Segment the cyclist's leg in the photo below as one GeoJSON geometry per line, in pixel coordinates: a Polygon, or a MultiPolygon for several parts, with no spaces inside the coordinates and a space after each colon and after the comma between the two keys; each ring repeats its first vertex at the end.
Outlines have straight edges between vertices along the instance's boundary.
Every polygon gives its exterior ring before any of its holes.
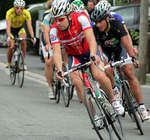
{"type": "MultiPolygon", "coordinates": [[[[70,75],[70,77],[73,83],[79,98],[80,98],[83,103],[85,104],[84,101],[84,93],[83,95],[84,91],[84,87],[83,83],[81,79],[82,78],[82,74],[81,71],[74,71],[76,72],[72,72],[70,75]]],[[[74,67],[78,65],[79,63],[83,63],[81,59],[78,57],[77,56],[75,57],[71,55],[68,55],[68,65],[69,69],[72,67],[74,67]]]]}
{"type": "Polygon", "coordinates": [[[64,60],[65,63],[68,70],[68,56],[65,49],[62,49],[63,62],[64,60]]]}
{"type": "MultiPolygon", "coordinates": [[[[25,59],[27,47],[26,40],[22,40],[24,41],[21,41],[21,48],[24,56],[24,60],[25,59]]],[[[22,38],[26,38],[27,36],[26,32],[24,28],[21,28],[19,32],[18,31],[18,36],[22,38]]]]}
{"type": "MultiPolygon", "coordinates": [[[[112,92],[111,86],[111,82],[110,81],[106,76],[105,72],[103,72],[99,70],[98,69],[93,63],[91,66],[93,77],[94,75],[95,80],[99,82],[102,88],[108,95],[111,101],[112,100],[114,99],[114,96],[112,92]]],[[[101,59],[101,61],[100,66],[103,67],[104,67],[104,60],[101,54],[102,54],[102,49],[101,51],[98,47],[97,51],[97,55],[99,55],[101,59]]],[[[103,54],[104,56],[104,53],[103,54]]]]}
{"type": "MultiPolygon", "coordinates": [[[[119,91],[118,87],[117,87],[114,75],[114,71],[113,68],[109,68],[105,70],[107,76],[110,80],[112,85],[113,92],[115,96],[115,97],[118,101],[122,102],[121,95],[121,93],[119,91]]],[[[103,53],[105,65],[110,62],[112,55],[112,51],[117,53],[118,55],[121,51],[121,48],[114,49],[112,48],[113,49],[107,48],[105,49],[103,49],[103,53]]]]}
{"type": "MultiPolygon", "coordinates": [[[[9,65],[10,67],[11,63],[11,59],[13,54],[13,50],[15,45],[15,41],[13,40],[11,40],[11,44],[8,44],[7,57],[7,65],[9,65]],[[11,45],[11,46],[10,47],[10,45],[11,45]]],[[[14,34],[11,29],[11,38],[14,38],[14,34]]]]}
{"type": "MultiPolygon", "coordinates": [[[[112,87],[115,85],[115,80],[113,74],[113,69],[111,68],[107,68],[105,71],[107,77],[110,79],[112,87]]],[[[103,54],[104,62],[105,65],[109,64],[110,61],[109,54],[103,50],[103,54]]]]}
{"type": "MultiPolygon", "coordinates": [[[[143,113],[147,115],[145,117],[146,119],[150,118],[150,115],[146,112],[146,110],[143,99],[141,89],[140,84],[136,77],[135,76],[134,72],[133,71],[133,66],[132,62],[127,62],[129,63],[126,63],[122,65],[122,69],[126,78],[128,81],[130,85],[131,90],[136,99],[140,106],[139,107],[139,108],[143,108],[144,111],[145,109],[145,113],[143,113]]],[[[128,56],[128,55],[124,47],[122,47],[122,51],[120,55],[120,60],[123,56],[123,58],[127,58],[128,56]]]]}
{"type": "MultiPolygon", "coordinates": [[[[121,104],[117,101],[115,99],[112,88],[111,83],[109,79],[106,75],[105,72],[100,71],[93,63],[91,66],[91,68],[93,76],[94,77],[96,81],[98,81],[101,86],[101,87],[109,97],[112,102],[112,104],[114,107],[116,111],[117,114],[118,112],[118,115],[122,115],[124,113],[124,109],[121,104]],[[118,105],[115,107],[114,104],[118,105]]],[[[103,58],[101,54],[102,54],[98,48],[97,51],[97,55],[99,55],[101,59],[101,61],[100,66],[103,67],[104,67],[104,63],[103,58]]]]}
{"type": "Polygon", "coordinates": [[[50,56],[48,60],[48,51],[47,53],[45,49],[45,43],[43,39],[41,43],[42,45],[42,50],[45,61],[45,74],[47,81],[49,89],[49,92],[48,97],[51,99],[54,97],[52,91],[53,93],[52,88],[53,74],[53,53],[52,49],[49,53],[50,53],[50,56]]]}

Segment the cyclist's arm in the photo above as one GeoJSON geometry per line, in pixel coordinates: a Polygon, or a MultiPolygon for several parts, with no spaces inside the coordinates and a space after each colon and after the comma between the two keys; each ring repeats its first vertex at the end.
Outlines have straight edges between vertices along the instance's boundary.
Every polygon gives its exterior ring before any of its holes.
{"type": "Polygon", "coordinates": [[[123,24],[125,29],[126,30],[129,41],[130,44],[136,55],[138,54],[138,50],[135,48],[133,46],[132,40],[127,28],[125,24],[123,24]]]}
{"type": "Polygon", "coordinates": [[[121,41],[124,46],[126,49],[129,55],[129,56],[133,56],[136,57],[136,55],[130,43],[129,42],[128,36],[126,35],[122,37],[121,36],[121,41]]]}
{"type": "Polygon", "coordinates": [[[49,44],[50,46],[50,35],[49,37],[50,26],[45,24],[42,24],[43,33],[45,44],[49,44]]]}
{"type": "Polygon", "coordinates": [[[27,20],[27,24],[28,30],[32,39],[31,40],[34,45],[36,44],[36,38],[34,37],[34,33],[31,20],[27,20]]]}
{"type": "Polygon", "coordinates": [[[85,36],[87,41],[88,41],[90,48],[90,54],[92,55],[96,55],[97,49],[97,45],[94,34],[92,28],[88,28],[90,29],[84,30],[84,32],[85,36]]]}
{"type": "Polygon", "coordinates": [[[53,58],[55,65],[56,69],[60,71],[62,71],[62,61],[61,52],[61,48],[60,43],[57,43],[52,45],[53,49],[53,58]]]}
{"type": "Polygon", "coordinates": [[[26,22],[27,24],[28,30],[32,39],[34,36],[34,34],[32,24],[31,20],[27,20],[26,22]]]}
{"type": "Polygon", "coordinates": [[[9,37],[12,35],[10,35],[11,31],[11,20],[9,19],[6,20],[7,27],[6,30],[8,38],[9,37]]]}

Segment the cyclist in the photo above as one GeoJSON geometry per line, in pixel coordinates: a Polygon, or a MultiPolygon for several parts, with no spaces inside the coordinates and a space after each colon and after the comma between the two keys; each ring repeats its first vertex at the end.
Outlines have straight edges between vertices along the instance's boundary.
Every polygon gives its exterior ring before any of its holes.
{"type": "MultiPolygon", "coordinates": [[[[134,51],[136,55],[138,54],[138,50],[137,49],[133,47],[132,40],[128,32],[127,28],[123,19],[121,16],[114,12],[110,12],[111,5],[107,0],[103,0],[99,2],[98,3],[96,6],[96,7],[104,9],[102,8],[104,8],[108,10],[109,14],[109,18],[112,19],[116,19],[121,21],[125,29],[126,30],[130,45],[134,51]]],[[[116,98],[118,100],[121,102],[122,102],[122,100],[121,95],[117,86],[116,84],[115,86],[115,81],[114,77],[112,77],[113,70],[110,68],[111,69],[107,69],[106,74],[109,78],[110,76],[110,78],[112,85],[113,91],[116,98]]],[[[122,45],[122,44],[120,41],[121,45],[122,45]]]]}
{"type": "MultiPolygon", "coordinates": [[[[75,12],[82,13],[86,15],[89,19],[90,21],[90,18],[88,12],[85,8],[84,3],[80,0],[74,0],[71,4],[72,11],[75,12]]],[[[93,27],[94,26],[94,22],[91,22],[91,26],[93,27]]]]}
{"type": "MultiPolygon", "coordinates": [[[[15,0],[13,4],[14,6],[14,7],[8,10],[6,14],[6,18],[7,28],[6,30],[7,34],[7,42],[8,46],[7,57],[7,61],[6,74],[10,74],[11,59],[13,54],[13,50],[15,45],[14,42],[14,40],[11,40],[16,36],[18,36],[22,38],[26,38],[27,35],[25,30],[23,26],[24,21],[26,20],[27,26],[32,39],[31,40],[33,43],[34,45],[36,42],[36,37],[35,39],[34,34],[31,22],[31,16],[29,12],[25,8],[24,10],[25,5],[25,1],[23,0],[15,0]]],[[[26,42],[24,39],[21,43],[21,48],[23,52],[24,57],[25,59],[26,51],[27,47],[26,42]]],[[[27,69],[27,67],[25,63],[24,69],[27,69]]]]}
{"type": "MultiPolygon", "coordinates": [[[[103,59],[103,58],[95,40],[95,39],[90,23],[88,19],[84,14],[80,13],[72,12],[71,14],[71,9],[70,4],[66,1],[55,3],[52,9],[52,12],[54,17],[54,21],[55,21],[51,28],[50,32],[50,36],[51,42],[53,48],[53,52],[54,62],[57,69],[57,71],[61,71],[62,75],[62,77],[58,76],[58,74],[56,74],[57,79],[61,80],[63,79],[62,62],[61,54],[60,43],[66,48],[66,51],[68,55],[68,62],[69,68],[74,67],[80,63],[82,64],[86,62],[84,62],[84,58],[90,59],[90,56],[94,56],[96,60],[96,64],[97,62],[102,67],[104,66],[103,59]]],[[[109,79],[106,77],[105,73],[99,70],[98,69],[93,63],[91,66],[93,77],[98,81],[105,92],[107,93],[109,97],[112,102],[112,104],[118,115],[122,115],[124,113],[124,109],[120,103],[118,102],[120,101],[115,100],[109,79]]],[[[81,76],[81,72],[77,71],[72,73],[71,72],[70,76],[74,85],[78,95],[82,102],[85,104],[83,95],[84,89],[83,83],[78,75],[80,72],[80,76],[81,76]]],[[[96,122],[100,124],[100,121],[96,122]]]]}
{"type": "MultiPolygon", "coordinates": [[[[127,58],[129,54],[129,56],[136,60],[136,56],[134,51],[133,50],[128,38],[127,33],[121,21],[113,19],[111,21],[109,18],[109,11],[108,9],[104,7],[100,7],[96,6],[94,11],[92,12],[91,17],[94,22],[95,22],[95,26],[93,28],[94,33],[98,44],[101,45],[103,52],[105,60],[108,63],[110,60],[111,54],[114,53],[116,54],[116,58],[115,59],[116,61],[121,59],[122,58],[127,58]],[[119,44],[122,42],[123,46],[119,44]]],[[[150,116],[148,112],[146,110],[145,105],[144,105],[142,96],[141,89],[140,85],[133,72],[133,66],[137,68],[141,65],[139,61],[137,61],[138,67],[134,62],[132,63],[132,61],[130,62],[125,63],[122,65],[122,69],[130,85],[132,91],[139,104],[139,105],[138,109],[144,121],[150,118],[150,116]]]]}
{"type": "Polygon", "coordinates": [[[48,97],[49,99],[53,99],[55,98],[52,87],[53,73],[53,51],[48,49],[51,49],[50,40],[49,33],[50,29],[50,25],[51,27],[53,23],[53,20],[50,7],[53,6],[54,3],[53,0],[49,0],[47,4],[47,6],[49,9],[48,11],[47,9],[43,15],[42,30],[42,43],[41,41],[42,47],[42,51],[44,56],[45,62],[45,75],[47,80],[48,86],[48,97]],[[49,60],[48,58],[48,50],[50,55],[49,60]]]}
{"type": "Polygon", "coordinates": [[[91,14],[93,11],[95,7],[95,1],[93,0],[88,0],[87,5],[87,9],[90,16],[91,16],[91,14]]]}
{"type": "MultiPolygon", "coordinates": [[[[50,41],[50,37],[49,34],[50,28],[52,25],[54,21],[52,15],[51,8],[49,7],[52,7],[57,0],[53,1],[54,0],[50,0],[49,2],[48,0],[48,8],[50,8],[49,10],[45,11],[44,15],[43,16],[42,29],[43,31],[42,36],[42,49],[45,61],[45,75],[47,80],[48,86],[48,97],[49,99],[53,99],[55,98],[54,93],[52,88],[53,72],[53,52],[51,48],[52,48],[50,41]],[[50,55],[49,60],[48,58],[48,50],[50,55]]],[[[63,56],[66,64],[67,58],[66,54],[64,50],[62,50],[63,56]]]]}

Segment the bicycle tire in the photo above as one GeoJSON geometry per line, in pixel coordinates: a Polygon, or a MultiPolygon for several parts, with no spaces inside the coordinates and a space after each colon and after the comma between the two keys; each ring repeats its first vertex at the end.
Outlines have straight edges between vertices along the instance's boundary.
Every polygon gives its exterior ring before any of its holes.
{"type": "Polygon", "coordinates": [[[11,60],[10,76],[10,79],[11,85],[14,85],[16,80],[16,75],[17,69],[16,71],[17,67],[17,61],[16,63],[14,53],[11,60]]]}
{"type": "Polygon", "coordinates": [[[128,92],[132,92],[131,91],[126,81],[125,80],[122,84],[123,88],[123,94],[124,96],[123,101],[124,99],[123,103],[127,110],[129,115],[131,118],[132,119],[133,118],[136,123],[137,127],[139,130],[141,135],[144,135],[141,124],[140,123],[139,119],[136,112],[133,104],[131,100],[130,93],[128,92]]]}
{"type": "Polygon", "coordinates": [[[22,51],[19,53],[18,60],[18,65],[17,69],[18,77],[18,84],[20,88],[23,86],[24,82],[24,71],[25,73],[24,66],[24,57],[22,51]]]}
{"type": "Polygon", "coordinates": [[[124,131],[120,118],[116,113],[113,107],[110,103],[110,101],[108,97],[104,91],[100,93],[105,95],[101,95],[105,97],[104,111],[106,115],[107,119],[109,123],[112,127],[112,130],[113,128],[115,134],[119,140],[124,140],[126,139],[124,131]]]}
{"type": "Polygon", "coordinates": [[[92,93],[91,89],[87,88],[85,88],[84,95],[85,105],[90,119],[92,124],[93,124],[94,129],[96,132],[100,140],[112,140],[112,138],[111,129],[105,114],[101,104],[100,103],[97,97],[93,97],[91,91],[92,93]],[[96,127],[96,126],[95,122],[94,117],[95,114],[99,115],[99,118],[101,122],[101,127],[100,129],[96,127]],[[96,114],[95,112],[96,109],[96,114]]]}
{"type": "MultiPolygon", "coordinates": [[[[62,82],[61,89],[61,94],[62,94],[65,107],[68,107],[70,103],[70,84],[70,80],[68,75],[67,74],[64,78],[65,82],[69,85],[67,88],[62,82]]],[[[65,64],[64,62],[62,67],[64,72],[68,70],[67,69],[65,64]]]]}
{"type": "Polygon", "coordinates": [[[60,99],[60,90],[61,86],[60,88],[61,84],[60,81],[56,80],[56,86],[55,99],[56,103],[59,103],[60,99]]]}
{"type": "Polygon", "coordinates": [[[74,85],[72,84],[70,96],[70,101],[73,97],[74,89],[74,85]]]}
{"type": "Polygon", "coordinates": [[[56,71],[54,63],[53,64],[53,78],[52,85],[53,91],[55,95],[55,102],[58,103],[59,103],[60,99],[60,83],[56,78],[56,71]]]}
{"type": "MultiPolygon", "coordinates": [[[[55,96],[56,97],[56,88],[57,90],[56,83],[56,72],[54,62],[53,65],[53,77],[52,86],[53,92],[55,96]]],[[[56,98],[55,98],[55,99],[56,99],[56,98]]]]}

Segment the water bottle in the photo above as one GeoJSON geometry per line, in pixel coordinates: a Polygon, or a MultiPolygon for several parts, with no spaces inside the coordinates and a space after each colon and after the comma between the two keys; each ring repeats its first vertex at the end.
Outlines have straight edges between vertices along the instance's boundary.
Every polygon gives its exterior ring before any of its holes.
{"type": "Polygon", "coordinates": [[[95,80],[96,84],[95,82],[96,88],[95,89],[95,93],[99,100],[102,105],[104,104],[104,99],[101,94],[100,91],[99,85],[95,80]]]}
{"type": "Polygon", "coordinates": [[[18,52],[16,50],[14,53],[14,60],[17,61],[18,59],[18,52]]]}

